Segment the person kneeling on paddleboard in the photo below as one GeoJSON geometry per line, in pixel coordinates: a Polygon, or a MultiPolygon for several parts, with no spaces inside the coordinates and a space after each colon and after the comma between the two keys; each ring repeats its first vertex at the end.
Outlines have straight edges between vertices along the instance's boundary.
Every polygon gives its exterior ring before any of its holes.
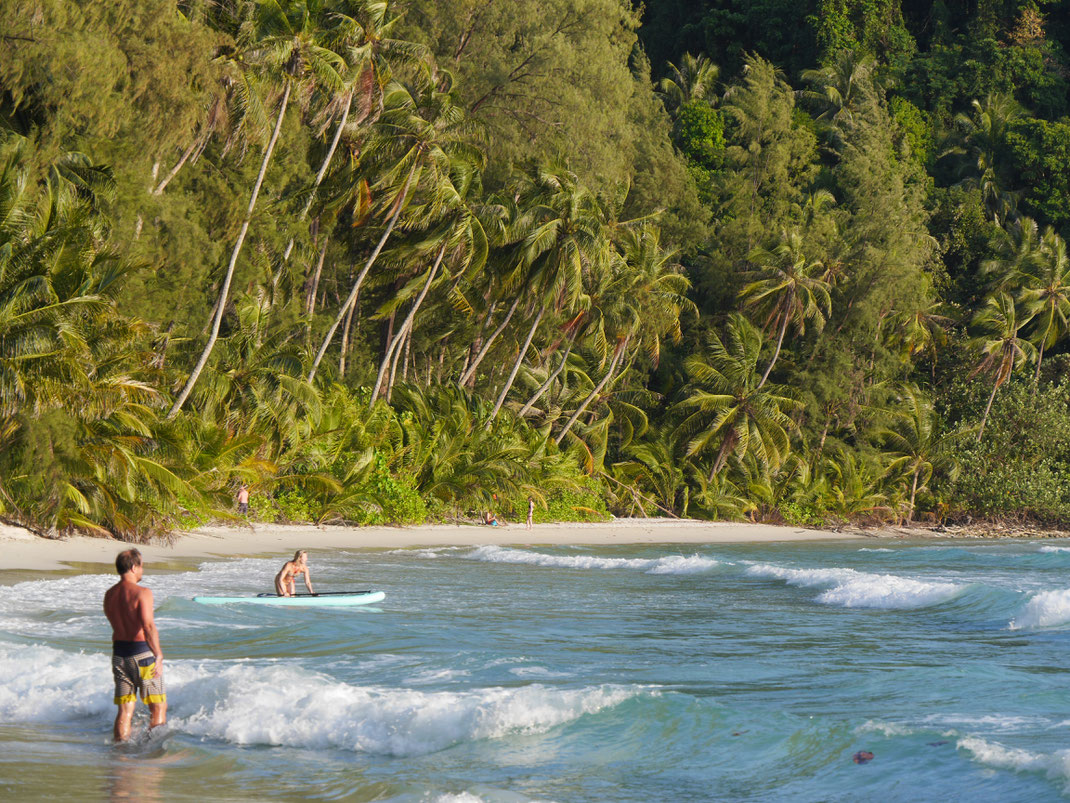
{"type": "Polygon", "coordinates": [[[296,575],[301,574],[309,593],[314,594],[311,583],[306,550],[297,550],[292,561],[287,561],[275,578],[275,589],[278,596],[285,597],[296,596],[295,583],[296,575]]]}

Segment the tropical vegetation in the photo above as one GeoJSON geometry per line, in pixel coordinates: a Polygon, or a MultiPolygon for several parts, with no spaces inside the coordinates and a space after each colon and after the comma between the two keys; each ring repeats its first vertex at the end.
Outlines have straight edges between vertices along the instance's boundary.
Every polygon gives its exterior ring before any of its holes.
{"type": "Polygon", "coordinates": [[[51,537],[75,531],[140,541],[212,520],[238,521],[232,498],[243,482],[253,489],[250,517],[277,521],[399,523],[523,515],[532,496],[538,520],[654,515],[820,524],[1017,518],[1056,526],[1070,524],[1070,386],[1064,378],[1070,335],[1070,26],[1052,0],[916,3],[903,0],[632,2],[628,0],[397,0],[103,0],[10,0],[0,11],[0,519],[51,537]]]}

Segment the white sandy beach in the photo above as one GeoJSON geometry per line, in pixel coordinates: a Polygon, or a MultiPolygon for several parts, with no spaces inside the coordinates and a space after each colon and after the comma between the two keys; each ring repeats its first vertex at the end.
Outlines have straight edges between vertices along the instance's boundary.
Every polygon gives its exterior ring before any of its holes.
{"type": "MultiPolygon", "coordinates": [[[[521,523],[496,528],[474,525],[427,525],[411,527],[318,527],[307,525],[256,525],[252,527],[209,527],[179,535],[173,545],[153,544],[138,547],[148,563],[217,557],[291,554],[297,548],[316,550],[434,546],[519,545],[583,545],[657,543],[732,543],[802,541],[861,538],[858,533],[843,533],[759,524],[660,519],[617,519],[609,522],[536,524],[530,532],[521,523]]],[[[0,570],[52,571],[83,563],[111,564],[116,554],[129,545],[113,540],[80,536],[59,540],[43,539],[17,527],[0,526],[0,570]]]]}

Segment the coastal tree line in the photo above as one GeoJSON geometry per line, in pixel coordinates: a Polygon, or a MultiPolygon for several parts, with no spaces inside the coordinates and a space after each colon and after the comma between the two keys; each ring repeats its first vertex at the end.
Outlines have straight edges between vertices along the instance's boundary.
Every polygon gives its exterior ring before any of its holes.
{"type": "Polygon", "coordinates": [[[908,3],[764,3],[768,17],[794,20],[774,42],[729,3],[659,4],[643,12],[620,0],[510,3],[343,0],[171,2],[149,9],[131,1],[19,0],[3,5],[0,44],[0,516],[46,535],[76,530],[139,540],[230,513],[236,483],[251,484],[255,516],[296,521],[409,522],[467,516],[492,506],[508,517],[535,497],[539,517],[562,519],[616,514],[751,518],[802,523],[1019,517],[1061,525],[1069,513],[1070,391],[1062,381],[1070,312],[1070,270],[1065,241],[1070,204],[1067,36],[1037,3],[991,2],[923,14],[908,3]]]}

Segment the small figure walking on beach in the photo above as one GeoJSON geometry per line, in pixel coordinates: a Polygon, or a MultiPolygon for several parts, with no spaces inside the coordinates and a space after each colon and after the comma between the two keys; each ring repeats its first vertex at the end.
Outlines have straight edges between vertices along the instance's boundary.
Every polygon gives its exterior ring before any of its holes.
{"type": "Polygon", "coordinates": [[[296,595],[295,584],[296,575],[301,574],[310,595],[314,593],[311,583],[306,550],[297,550],[292,561],[287,561],[275,578],[275,586],[276,594],[281,597],[292,597],[296,595]]]}
{"type": "Polygon", "coordinates": [[[104,612],[113,630],[112,672],[115,683],[114,703],[119,706],[114,725],[114,738],[117,743],[128,740],[138,692],[150,711],[150,730],[165,725],[167,708],[162,669],[163,658],[157,629],[154,622],[154,600],[151,590],[138,586],[144,572],[141,554],[136,548],[119,553],[116,559],[116,569],[121,579],[105,593],[103,605],[104,612]]]}
{"type": "Polygon", "coordinates": [[[249,491],[247,485],[243,483],[240,488],[237,495],[238,509],[239,514],[244,515],[248,513],[249,491]]]}
{"type": "Polygon", "coordinates": [[[529,496],[528,499],[528,509],[526,523],[526,529],[531,530],[533,527],[533,519],[535,504],[533,497],[529,496]]]}

